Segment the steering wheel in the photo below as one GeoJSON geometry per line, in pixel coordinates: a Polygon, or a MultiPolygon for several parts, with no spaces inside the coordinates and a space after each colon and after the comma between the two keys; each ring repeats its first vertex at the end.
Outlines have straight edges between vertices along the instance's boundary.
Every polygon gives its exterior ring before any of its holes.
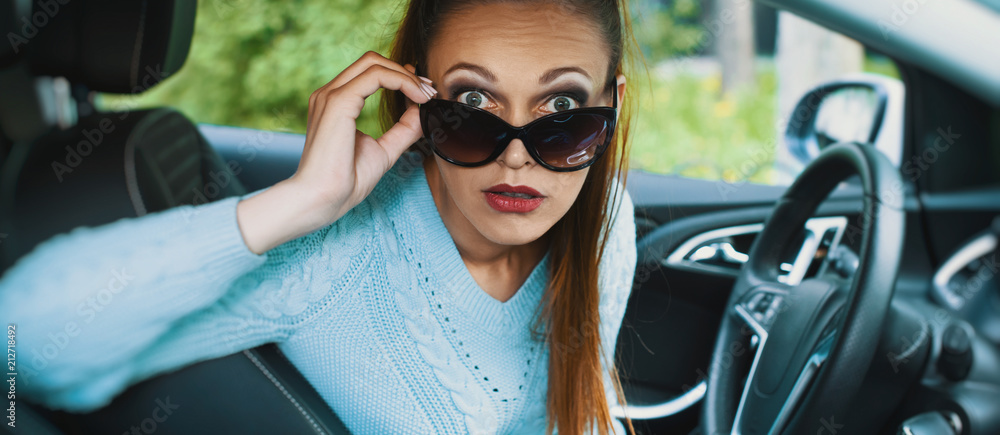
{"type": "Polygon", "coordinates": [[[860,387],[878,345],[881,326],[890,304],[901,256],[904,237],[903,185],[898,170],[875,147],[854,143],[839,143],[828,148],[806,167],[778,202],[754,243],[727,302],[708,371],[706,398],[701,417],[707,434],[778,434],[829,433],[847,420],[845,410],[860,387]],[[823,200],[839,183],[854,175],[859,175],[864,194],[860,218],[847,224],[845,238],[860,237],[859,264],[850,280],[824,274],[791,286],[777,279],[785,248],[790,246],[823,200]],[[754,333],[759,338],[755,355],[746,344],[754,333]],[[744,385],[740,382],[750,356],[754,356],[744,385]]]}

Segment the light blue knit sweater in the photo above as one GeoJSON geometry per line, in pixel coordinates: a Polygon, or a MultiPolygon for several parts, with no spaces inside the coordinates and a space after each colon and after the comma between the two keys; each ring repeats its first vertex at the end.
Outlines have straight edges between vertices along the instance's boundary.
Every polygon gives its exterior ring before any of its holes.
{"type": "MultiPolygon", "coordinates": [[[[434,204],[418,153],[405,153],[379,182],[372,194],[335,223],[257,256],[246,248],[235,215],[239,196],[197,206],[187,205],[138,218],[126,218],[98,227],[81,227],[47,240],[9,269],[0,282],[0,321],[16,324],[20,394],[52,407],[77,411],[99,408],[128,386],[153,375],[274,341],[355,434],[507,433],[524,434],[545,432],[548,347],[532,339],[530,328],[550,274],[548,253],[510,300],[501,303],[483,291],[468,272],[434,204]]],[[[625,192],[600,271],[600,333],[606,357],[610,361],[632,284],[636,258],[633,204],[625,192]]],[[[618,403],[605,373],[606,395],[613,406],[618,403]]]]}

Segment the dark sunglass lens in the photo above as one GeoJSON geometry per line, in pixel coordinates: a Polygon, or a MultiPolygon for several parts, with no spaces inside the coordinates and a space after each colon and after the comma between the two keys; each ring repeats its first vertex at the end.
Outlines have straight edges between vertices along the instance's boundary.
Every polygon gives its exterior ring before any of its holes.
{"type": "Polygon", "coordinates": [[[535,147],[542,160],[552,166],[560,168],[570,168],[580,166],[587,163],[601,153],[611,131],[611,124],[609,119],[603,116],[592,114],[574,114],[563,117],[557,117],[548,122],[537,125],[528,133],[528,139],[535,147]]]}
{"type": "Polygon", "coordinates": [[[507,131],[502,124],[487,114],[471,110],[463,104],[444,101],[435,101],[424,105],[424,135],[441,155],[456,162],[467,164],[482,164],[493,152],[498,144],[506,138],[507,131]]]}

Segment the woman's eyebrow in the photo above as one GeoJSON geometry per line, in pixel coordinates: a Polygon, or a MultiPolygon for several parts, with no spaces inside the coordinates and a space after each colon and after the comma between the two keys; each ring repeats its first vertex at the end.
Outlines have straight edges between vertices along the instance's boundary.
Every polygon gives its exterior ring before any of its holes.
{"type": "Polygon", "coordinates": [[[586,70],[576,66],[565,67],[555,68],[544,73],[539,79],[539,84],[546,84],[554,80],[560,76],[568,73],[575,72],[581,74],[592,81],[593,79],[586,70]]]}
{"type": "Polygon", "coordinates": [[[468,70],[481,76],[492,82],[497,82],[497,77],[492,71],[487,68],[477,65],[465,62],[461,62],[454,65],[445,72],[442,77],[446,77],[451,73],[458,70],[468,70]]]}
{"type": "MultiPolygon", "coordinates": [[[[482,66],[465,62],[461,62],[452,66],[444,73],[442,77],[446,77],[451,73],[458,70],[467,70],[481,76],[491,82],[497,82],[497,76],[489,69],[482,66]]],[[[574,72],[578,73],[591,80],[594,80],[587,71],[577,66],[569,66],[551,69],[540,76],[538,83],[544,85],[565,74],[574,72]]]]}

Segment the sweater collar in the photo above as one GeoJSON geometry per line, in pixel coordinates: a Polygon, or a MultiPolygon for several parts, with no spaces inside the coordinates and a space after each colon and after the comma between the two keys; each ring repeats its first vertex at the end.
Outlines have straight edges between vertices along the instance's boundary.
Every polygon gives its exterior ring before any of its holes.
{"type": "Polygon", "coordinates": [[[495,332],[503,332],[530,326],[537,308],[541,302],[549,276],[550,252],[546,253],[514,295],[504,303],[495,299],[479,286],[465,265],[456,246],[441,217],[433,198],[422,163],[422,156],[416,152],[404,154],[407,159],[402,179],[403,217],[412,218],[417,240],[415,249],[422,251],[420,257],[425,258],[431,269],[437,276],[443,294],[486,329],[495,332]]]}

